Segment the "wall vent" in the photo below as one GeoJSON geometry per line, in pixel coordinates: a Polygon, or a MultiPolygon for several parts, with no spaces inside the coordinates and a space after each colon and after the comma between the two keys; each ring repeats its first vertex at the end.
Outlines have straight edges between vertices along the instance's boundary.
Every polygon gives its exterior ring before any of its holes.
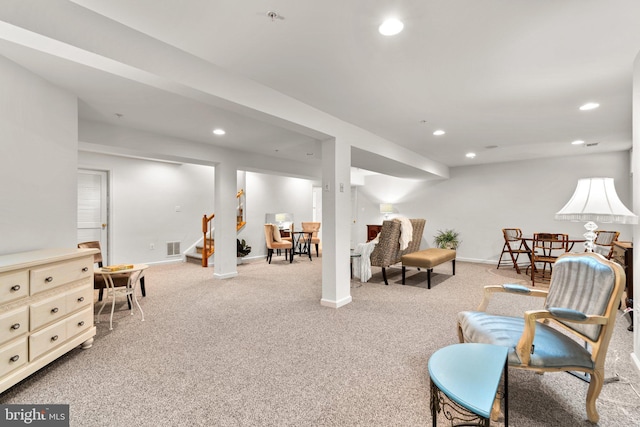
{"type": "Polygon", "coordinates": [[[172,256],[181,255],[180,247],[180,243],[181,242],[178,241],[174,242],[167,242],[167,254],[168,256],[172,256]]]}

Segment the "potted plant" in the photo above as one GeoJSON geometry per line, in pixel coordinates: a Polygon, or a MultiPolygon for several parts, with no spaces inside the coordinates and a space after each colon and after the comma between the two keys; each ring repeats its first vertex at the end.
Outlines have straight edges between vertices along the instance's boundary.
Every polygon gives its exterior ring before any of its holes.
{"type": "Polygon", "coordinates": [[[247,255],[251,252],[251,246],[248,246],[244,238],[241,240],[237,239],[237,258],[238,264],[242,263],[242,258],[247,255]]]}
{"type": "Polygon", "coordinates": [[[452,229],[447,229],[445,230],[438,230],[438,234],[434,237],[434,243],[438,248],[451,249],[457,249],[457,248],[461,242],[459,239],[459,233],[452,229]]]}

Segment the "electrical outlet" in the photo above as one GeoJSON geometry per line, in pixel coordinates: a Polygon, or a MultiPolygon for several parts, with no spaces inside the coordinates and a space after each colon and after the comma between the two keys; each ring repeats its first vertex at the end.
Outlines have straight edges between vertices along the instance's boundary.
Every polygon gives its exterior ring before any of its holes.
{"type": "Polygon", "coordinates": [[[149,248],[150,250],[154,250],[155,249],[155,245],[152,243],[150,243],[149,248]]]}

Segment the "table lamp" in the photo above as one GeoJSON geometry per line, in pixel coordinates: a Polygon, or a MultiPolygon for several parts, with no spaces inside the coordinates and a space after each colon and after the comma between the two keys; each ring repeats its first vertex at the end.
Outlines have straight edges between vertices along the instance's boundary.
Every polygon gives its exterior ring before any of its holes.
{"type": "Polygon", "coordinates": [[[389,215],[393,213],[393,205],[388,203],[383,203],[385,204],[380,204],[380,213],[384,214],[385,219],[388,219],[389,215]]]}
{"type": "Polygon", "coordinates": [[[574,194],[568,202],[555,216],[555,220],[587,221],[584,228],[588,231],[584,234],[586,240],[585,245],[587,252],[593,252],[596,233],[594,232],[598,227],[594,221],[609,223],[638,224],[638,216],[625,207],[619,198],[616,192],[613,178],[585,178],[578,181],[574,194]]]}

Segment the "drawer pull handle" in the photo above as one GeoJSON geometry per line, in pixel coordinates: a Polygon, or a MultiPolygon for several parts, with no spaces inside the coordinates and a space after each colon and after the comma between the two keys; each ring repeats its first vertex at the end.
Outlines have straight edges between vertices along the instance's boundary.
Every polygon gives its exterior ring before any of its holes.
{"type": "Polygon", "coordinates": [[[80,327],[84,326],[85,322],[83,321],[82,321],[78,323],[79,328],[80,327]]]}
{"type": "Polygon", "coordinates": [[[12,330],[16,330],[20,328],[21,324],[20,326],[20,323],[16,323],[12,325],[11,328],[12,330]]]}
{"type": "Polygon", "coordinates": [[[82,272],[87,272],[88,271],[88,267],[83,267],[82,270],[82,272]]]}
{"type": "Polygon", "coordinates": [[[15,285],[11,287],[11,291],[17,292],[16,291],[20,290],[21,286],[20,288],[20,285],[15,285]]]}
{"type": "Polygon", "coordinates": [[[48,283],[52,282],[53,281],[53,277],[51,276],[49,276],[45,278],[45,282],[48,283]]]}
{"type": "Polygon", "coordinates": [[[60,310],[56,307],[52,309],[51,312],[52,313],[54,314],[58,312],[60,310]]]}
{"type": "Polygon", "coordinates": [[[58,335],[53,336],[51,337],[51,341],[54,342],[58,340],[58,335]]]}
{"type": "Polygon", "coordinates": [[[15,355],[13,356],[9,359],[11,363],[12,362],[15,362],[19,360],[20,356],[19,355],[15,355]]]}
{"type": "Polygon", "coordinates": [[[84,301],[84,297],[81,297],[76,300],[79,302],[83,302],[84,301]]]}

